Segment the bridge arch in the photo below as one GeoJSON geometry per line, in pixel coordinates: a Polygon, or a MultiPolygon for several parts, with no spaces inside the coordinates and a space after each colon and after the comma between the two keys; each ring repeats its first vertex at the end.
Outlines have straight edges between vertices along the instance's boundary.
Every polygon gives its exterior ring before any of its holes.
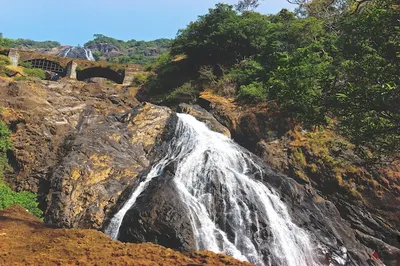
{"type": "Polygon", "coordinates": [[[61,65],[56,62],[50,60],[44,59],[32,59],[24,61],[25,62],[31,63],[32,67],[35,68],[39,68],[48,71],[56,73],[61,75],[64,74],[65,70],[61,65]]]}
{"type": "Polygon", "coordinates": [[[78,71],[77,72],[77,79],[81,81],[91,78],[98,77],[102,77],[110,80],[116,82],[114,83],[122,84],[124,79],[125,75],[117,72],[109,68],[101,67],[93,67],[78,71]]]}

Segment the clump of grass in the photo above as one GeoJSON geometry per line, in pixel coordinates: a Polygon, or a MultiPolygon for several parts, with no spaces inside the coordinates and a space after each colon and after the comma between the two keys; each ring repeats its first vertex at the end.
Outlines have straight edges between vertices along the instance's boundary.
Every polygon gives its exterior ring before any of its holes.
{"type": "Polygon", "coordinates": [[[44,70],[37,68],[24,68],[24,74],[30,77],[35,77],[44,80],[46,79],[46,72],[44,70]]]}
{"type": "Polygon", "coordinates": [[[293,156],[295,160],[301,167],[305,167],[307,166],[307,162],[305,157],[301,149],[299,148],[294,148],[293,151],[293,156]]]}

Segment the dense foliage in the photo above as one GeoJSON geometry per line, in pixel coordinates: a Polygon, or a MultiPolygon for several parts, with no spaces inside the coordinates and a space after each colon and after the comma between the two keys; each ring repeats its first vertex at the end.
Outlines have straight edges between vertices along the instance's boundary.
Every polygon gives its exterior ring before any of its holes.
{"type": "Polygon", "coordinates": [[[30,49],[37,48],[52,48],[60,46],[60,42],[50,41],[35,41],[27,39],[13,39],[3,38],[3,36],[1,32],[0,34],[0,47],[21,48],[26,48],[30,49]]]}
{"type": "Polygon", "coordinates": [[[11,133],[8,128],[3,121],[0,120],[0,210],[8,207],[14,204],[18,204],[24,207],[34,215],[38,217],[42,217],[42,211],[38,207],[38,203],[36,200],[36,194],[26,191],[18,193],[11,190],[3,181],[4,173],[8,169],[7,151],[12,148],[12,144],[10,138],[11,133]]]}
{"type": "Polygon", "coordinates": [[[0,35],[0,47],[9,47],[10,45],[10,40],[6,38],[3,38],[3,36],[1,32],[0,35]]]}
{"type": "MultiPolygon", "coordinates": [[[[376,0],[374,4],[353,8],[350,1],[313,1],[308,3],[300,17],[286,9],[275,15],[264,15],[250,11],[245,11],[249,6],[235,10],[233,6],[220,4],[180,31],[171,45],[169,61],[164,58],[153,67],[158,75],[150,78],[146,86],[149,93],[164,91],[170,99],[175,90],[182,90],[182,84],[188,92],[188,84],[212,88],[218,93],[236,97],[238,101],[254,103],[269,101],[276,102],[284,114],[310,127],[324,125],[334,117],[340,128],[357,144],[362,144],[385,153],[400,154],[400,90],[399,86],[400,28],[399,22],[400,12],[394,1],[376,0]],[[325,6],[326,13],[322,14],[321,2],[335,5],[325,6]]],[[[243,1],[249,4],[257,4],[257,1],[243,1]]]]}
{"type": "Polygon", "coordinates": [[[61,45],[59,42],[53,41],[35,41],[28,39],[10,39],[10,45],[8,45],[12,48],[26,48],[30,49],[43,48],[53,48],[57,47],[61,45]]]}
{"type": "Polygon", "coordinates": [[[130,64],[137,64],[146,65],[155,62],[158,56],[159,56],[167,51],[170,45],[171,41],[170,39],[159,39],[151,41],[140,41],[134,40],[124,41],[102,35],[103,34],[95,34],[94,39],[88,42],[83,45],[87,48],[91,49],[96,60],[105,60],[117,63],[130,64]]]}

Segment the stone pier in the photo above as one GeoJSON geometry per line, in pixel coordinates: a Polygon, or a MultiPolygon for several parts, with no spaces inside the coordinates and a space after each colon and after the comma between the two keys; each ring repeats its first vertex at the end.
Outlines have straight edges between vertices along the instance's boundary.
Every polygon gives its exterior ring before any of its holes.
{"type": "Polygon", "coordinates": [[[66,73],[65,77],[73,79],[77,79],[77,75],[76,70],[78,66],[78,64],[76,62],[72,61],[70,61],[67,65],[66,69],[66,73]]]}
{"type": "Polygon", "coordinates": [[[20,55],[17,50],[13,49],[10,49],[8,55],[8,56],[10,59],[12,65],[14,66],[18,66],[19,63],[20,55]]]}

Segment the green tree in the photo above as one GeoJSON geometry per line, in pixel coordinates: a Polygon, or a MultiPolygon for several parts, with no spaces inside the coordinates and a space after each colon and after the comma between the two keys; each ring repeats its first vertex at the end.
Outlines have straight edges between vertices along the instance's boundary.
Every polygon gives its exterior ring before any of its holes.
{"type": "Polygon", "coordinates": [[[261,1],[259,0],[240,0],[237,5],[235,5],[236,10],[240,12],[243,12],[251,9],[255,9],[259,6],[261,1]]]}
{"type": "Polygon", "coordinates": [[[177,37],[173,42],[171,46],[171,55],[185,54],[195,66],[206,65],[215,65],[219,64],[229,66],[248,57],[258,54],[266,43],[266,39],[268,35],[269,25],[268,17],[255,12],[246,12],[240,15],[234,10],[232,6],[224,4],[217,4],[215,8],[209,10],[208,14],[199,17],[197,21],[191,22],[186,29],[179,30],[177,37]]]}
{"type": "Polygon", "coordinates": [[[341,126],[356,144],[371,145],[386,153],[399,154],[400,150],[400,80],[399,76],[400,70],[400,27],[398,21],[400,11],[394,7],[395,2],[385,1],[376,1],[374,6],[370,7],[368,11],[343,17],[340,24],[342,35],[338,38],[337,45],[342,52],[340,57],[336,57],[337,74],[339,83],[332,94],[334,105],[334,109],[342,121],[341,126]]]}
{"type": "Polygon", "coordinates": [[[3,38],[3,36],[1,32],[0,35],[0,47],[9,47],[10,45],[10,40],[6,38],[3,38]]]}

